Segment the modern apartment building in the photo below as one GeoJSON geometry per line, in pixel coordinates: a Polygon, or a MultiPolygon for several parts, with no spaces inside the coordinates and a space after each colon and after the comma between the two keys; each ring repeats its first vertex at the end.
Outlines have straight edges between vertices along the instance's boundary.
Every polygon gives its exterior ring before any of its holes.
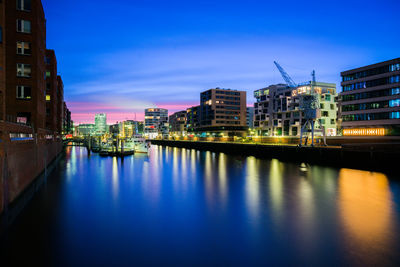
{"type": "Polygon", "coordinates": [[[183,111],[179,111],[169,116],[169,125],[170,129],[169,130],[170,134],[185,135],[187,131],[187,111],[185,110],[183,111]]]}
{"type": "Polygon", "coordinates": [[[326,135],[336,135],[337,106],[335,101],[336,93],[336,85],[331,83],[314,82],[310,81],[302,84],[297,87],[289,87],[285,84],[272,85],[266,88],[259,89],[254,92],[254,97],[257,99],[254,105],[255,111],[254,129],[255,127],[259,135],[266,136],[299,136],[302,125],[305,124],[304,113],[300,108],[300,97],[304,94],[309,94],[313,90],[318,94],[320,106],[319,112],[320,116],[317,126],[320,125],[324,127],[326,135]]]}
{"type": "Polygon", "coordinates": [[[107,118],[105,113],[101,113],[99,114],[95,114],[95,133],[98,135],[102,135],[106,133],[107,133],[108,128],[107,125],[107,118]]]}
{"type": "Polygon", "coordinates": [[[249,128],[253,128],[254,126],[254,109],[255,111],[254,107],[247,107],[246,123],[249,128]]]}
{"type": "Polygon", "coordinates": [[[214,135],[244,135],[248,128],[246,122],[246,92],[236,90],[215,88],[205,91],[200,94],[200,125],[195,131],[206,133],[211,133],[214,135]]]}
{"type": "Polygon", "coordinates": [[[164,135],[168,134],[169,129],[168,120],[168,111],[167,109],[157,108],[148,108],[150,109],[145,109],[145,123],[144,132],[148,137],[153,138],[159,135],[164,135]]]}
{"type": "Polygon", "coordinates": [[[192,107],[187,109],[186,112],[186,120],[187,126],[186,124],[187,132],[189,133],[193,133],[199,126],[200,128],[200,122],[201,118],[200,113],[200,106],[194,106],[192,107]]]}
{"type": "Polygon", "coordinates": [[[391,60],[342,72],[342,91],[339,96],[339,113],[343,135],[349,136],[376,135],[400,135],[400,58],[391,60]]]}

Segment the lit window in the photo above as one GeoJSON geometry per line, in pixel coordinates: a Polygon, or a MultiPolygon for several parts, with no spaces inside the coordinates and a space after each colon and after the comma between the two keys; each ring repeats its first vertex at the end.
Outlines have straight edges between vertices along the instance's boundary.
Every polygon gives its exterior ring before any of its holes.
{"type": "Polygon", "coordinates": [[[395,100],[390,100],[389,102],[389,106],[392,107],[399,107],[400,105],[400,99],[393,99],[395,100]]]}
{"type": "Polygon", "coordinates": [[[17,86],[16,98],[21,99],[31,99],[31,87],[25,86],[17,86]]]}
{"type": "Polygon", "coordinates": [[[17,30],[18,32],[27,33],[31,33],[31,22],[26,20],[19,20],[18,18],[17,23],[17,30]]]}
{"type": "Polygon", "coordinates": [[[46,95],[46,101],[50,101],[51,100],[51,96],[50,95],[46,95]]]}
{"type": "Polygon", "coordinates": [[[17,54],[22,55],[31,55],[31,43],[27,42],[17,42],[17,54]]]}
{"type": "Polygon", "coordinates": [[[17,76],[20,77],[31,77],[31,65],[27,64],[23,64],[19,63],[17,65],[17,76]]]}
{"type": "Polygon", "coordinates": [[[46,71],[46,78],[49,78],[51,75],[50,71],[46,71]]]}
{"type": "Polygon", "coordinates": [[[31,11],[31,0],[17,0],[17,10],[26,11],[31,11]]]}
{"type": "Polygon", "coordinates": [[[400,119],[400,112],[392,112],[390,118],[393,119],[400,119]]]}

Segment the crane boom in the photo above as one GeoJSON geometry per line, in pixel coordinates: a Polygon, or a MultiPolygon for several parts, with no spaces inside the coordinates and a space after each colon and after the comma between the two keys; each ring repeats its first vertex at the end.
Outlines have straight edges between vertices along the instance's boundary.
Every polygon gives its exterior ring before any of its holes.
{"type": "Polygon", "coordinates": [[[282,76],[285,81],[289,87],[297,87],[297,85],[292,79],[279,64],[275,61],[274,62],[274,63],[278,69],[282,76]]]}

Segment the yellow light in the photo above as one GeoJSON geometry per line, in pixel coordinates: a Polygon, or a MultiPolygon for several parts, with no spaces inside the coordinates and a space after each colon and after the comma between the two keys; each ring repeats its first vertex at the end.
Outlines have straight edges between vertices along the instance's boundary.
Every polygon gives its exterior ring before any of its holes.
{"type": "Polygon", "coordinates": [[[50,95],[46,95],[46,101],[50,101],[51,100],[51,96],[50,95]]]}
{"type": "Polygon", "coordinates": [[[343,135],[346,136],[384,136],[386,133],[386,129],[384,128],[356,128],[354,129],[344,129],[343,131],[343,135]]]}

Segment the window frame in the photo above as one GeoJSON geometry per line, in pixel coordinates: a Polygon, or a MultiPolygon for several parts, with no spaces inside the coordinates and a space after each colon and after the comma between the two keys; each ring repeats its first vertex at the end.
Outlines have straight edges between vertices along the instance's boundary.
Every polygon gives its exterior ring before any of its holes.
{"type": "Polygon", "coordinates": [[[17,26],[16,24],[17,31],[18,33],[22,33],[31,34],[32,32],[32,24],[30,20],[17,19],[17,24],[16,22],[17,26]],[[24,23],[29,23],[29,31],[26,30],[27,27],[25,26],[26,24],[24,23]],[[20,26],[22,27],[19,27],[20,26]]]}

